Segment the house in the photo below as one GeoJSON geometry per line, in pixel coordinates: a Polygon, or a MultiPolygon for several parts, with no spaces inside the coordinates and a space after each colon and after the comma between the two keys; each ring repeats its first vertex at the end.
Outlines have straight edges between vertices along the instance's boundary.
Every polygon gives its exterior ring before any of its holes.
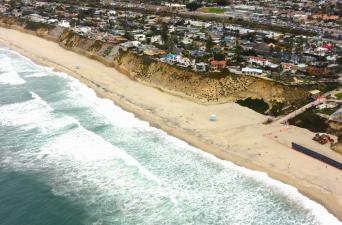
{"type": "MultiPolygon", "coordinates": [[[[107,38],[107,42],[111,43],[116,44],[120,43],[128,41],[127,40],[127,39],[121,36],[115,35],[109,35],[107,38]]],[[[138,47],[139,44],[138,44],[134,47],[138,47]]]]}
{"type": "Polygon", "coordinates": [[[193,69],[198,72],[204,72],[208,71],[208,67],[209,67],[207,63],[201,62],[199,63],[194,64],[193,69]]]}
{"type": "Polygon", "coordinates": [[[70,27],[70,23],[68,21],[64,20],[63,20],[59,22],[58,25],[58,26],[66,28],[69,28],[70,27]]]}
{"type": "Polygon", "coordinates": [[[210,62],[211,70],[215,72],[218,72],[225,68],[226,68],[226,61],[224,60],[217,61],[219,60],[214,60],[210,62]]]}
{"type": "Polygon", "coordinates": [[[161,56],[161,58],[160,58],[162,62],[165,62],[172,65],[176,63],[177,61],[177,59],[178,55],[174,54],[169,54],[161,56]]]}
{"type": "Polygon", "coordinates": [[[260,58],[262,57],[249,56],[248,58],[248,62],[251,64],[258,65],[264,67],[268,67],[274,69],[278,68],[280,66],[277,64],[275,64],[268,60],[269,59],[260,58]]]}
{"type": "Polygon", "coordinates": [[[261,75],[263,74],[263,70],[254,68],[246,67],[244,68],[242,68],[242,73],[248,75],[261,75]]]}
{"type": "Polygon", "coordinates": [[[83,26],[76,29],[76,30],[81,33],[84,34],[89,34],[87,33],[91,32],[91,27],[87,27],[83,26]]]}
{"type": "Polygon", "coordinates": [[[322,91],[316,90],[312,90],[308,92],[312,95],[311,96],[315,98],[319,96],[321,92],[322,91]]]}
{"type": "Polygon", "coordinates": [[[193,61],[186,57],[179,57],[178,56],[177,61],[179,64],[179,66],[184,67],[192,67],[194,65],[195,61],[193,59],[193,61]]]}
{"type": "Polygon", "coordinates": [[[153,36],[150,38],[150,42],[151,44],[155,43],[161,45],[165,44],[164,43],[162,39],[161,35],[154,35],[156,36],[153,36]]]}
{"type": "Polygon", "coordinates": [[[134,36],[134,40],[136,40],[142,42],[146,41],[146,35],[144,34],[135,34],[134,36]]]}
{"type": "Polygon", "coordinates": [[[281,65],[284,73],[285,72],[296,73],[298,69],[296,65],[291,63],[281,63],[281,65]]]}
{"type": "Polygon", "coordinates": [[[134,48],[136,48],[140,46],[141,46],[141,42],[137,41],[127,41],[129,42],[125,42],[120,44],[120,48],[125,51],[129,50],[128,49],[136,47],[134,48]]]}
{"type": "Polygon", "coordinates": [[[321,104],[317,106],[316,107],[316,108],[321,110],[324,109],[329,109],[334,108],[338,106],[338,104],[334,102],[326,102],[321,104]]]}
{"type": "Polygon", "coordinates": [[[297,67],[298,70],[302,72],[306,72],[306,68],[309,67],[305,64],[298,64],[297,67]]]}
{"type": "Polygon", "coordinates": [[[191,38],[184,37],[181,42],[186,45],[191,45],[193,41],[191,38]]]}
{"type": "Polygon", "coordinates": [[[30,20],[34,22],[38,22],[43,23],[47,21],[40,15],[38,14],[33,13],[35,14],[32,14],[28,16],[29,20],[30,20]]]}
{"type": "Polygon", "coordinates": [[[261,66],[266,66],[266,64],[268,61],[269,60],[260,57],[250,56],[249,56],[247,61],[249,62],[247,63],[255,64],[261,66]]]}
{"type": "Polygon", "coordinates": [[[191,57],[194,58],[200,58],[204,56],[205,52],[206,51],[200,50],[190,50],[189,52],[191,57]]]}

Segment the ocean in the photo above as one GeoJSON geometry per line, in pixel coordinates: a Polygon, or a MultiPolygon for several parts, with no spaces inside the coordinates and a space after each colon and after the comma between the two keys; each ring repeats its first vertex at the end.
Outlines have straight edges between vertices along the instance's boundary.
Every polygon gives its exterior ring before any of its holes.
{"type": "Polygon", "coordinates": [[[110,100],[98,98],[93,91],[75,79],[63,73],[55,72],[50,68],[37,65],[28,59],[10,50],[2,48],[0,52],[0,225],[134,225],[138,224],[151,225],[217,225],[225,224],[240,225],[295,225],[342,224],[323,207],[302,195],[294,188],[272,179],[265,174],[237,166],[230,162],[220,160],[152,126],[113,104],[110,100]]]}

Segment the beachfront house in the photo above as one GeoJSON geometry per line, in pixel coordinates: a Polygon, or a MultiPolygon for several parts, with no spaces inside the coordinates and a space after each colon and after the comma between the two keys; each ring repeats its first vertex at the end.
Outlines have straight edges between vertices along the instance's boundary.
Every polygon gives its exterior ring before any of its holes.
{"type": "Polygon", "coordinates": [[[177,58],[177,62],[179,63],[179,66],[184,67],[191,67],[195,64],[195,60],[192,60],[186,57],[183,57],[181,56],[177,58]]]}
{"type": "Polygon", "coordinates": [[[193,41],[191,38],[185,37],[184,37],[181,42],[185,45],[191,45],[193,41]]]}
{"type": "Polygon", "coordinates": [[[257,65],[263,67],[268,67],[272,69],[275,69],[279,67],[279,66],[280,65],[273,63],[267,59],[259,57],[251,56],[249,56],[247,62],[253,65],[257,65]]]}
{"type": "Polygon", "coordinates": [[[246,67],[244,68],[242,68],[242,73],[248,75],[261,75],[263,74],[263,70],[261,69],[246,67]]]}
{"type": "Polygon", "coordinates": [[[295,74],[296,73],[298,69],[296,65],[291,63],[281,63],[282,71],[284,73],[288,72],[289,73],[295,74]]]}
{"type": "Polygon", "coordinates": [[[218,72],[225,68],[226,68],[226,61],[224,60],[214,60],[210,62],[210,65],[211,71],[216,72],[218,72]]]}
{"type": "Polygon", "coordinates": [[[207,72],[209,67],[209,65],[207,63],[201,62],[199,63],[194,64],[193,69],[194,70],[198,72],[207,72]]]}
{"type": "Polygon", "coordinates": [[[174,54],[166,54],[168,55],[164,55],[159,59],[163,62],[165,62],[172,65],[176,63],[178,59],[177,60],[178,55],[174,54]]]}
{"type": "Polygon", "coordinates": [[[316,107],[316,108],[321,110],[326,109],[330,109],[335,108],[339,105],[335,102],[325,102],[317,106],[316,107]]]}
{"type": "Polygon", "coordinates": [[[69,28],[70,27],[70,23],[68,21],[64,20],[63,20],[59,22],[58,25],[58,26],[66,28],[69,28]]]}
{"type": "Polygon", "coordinates": [[[142,42],[145,42],[146,40],[146,35],[144,34],[135,34],[134,36],[134,40],[142,42]]]}
{"type": "Polygon", "coordinates": [[[141,46],[141,42],[137,41],[128,41],[120,44],[120,49],[124,50],[125,51],[126,51],[131,48],[137,48],[141,46]]]}
{"type": "Polygon", "coordinates": [[[163,45],[164,43],[162,39],[162,36],[160,35],[155,35],[150,38],[150,43],[153,44],[163,45]]]}

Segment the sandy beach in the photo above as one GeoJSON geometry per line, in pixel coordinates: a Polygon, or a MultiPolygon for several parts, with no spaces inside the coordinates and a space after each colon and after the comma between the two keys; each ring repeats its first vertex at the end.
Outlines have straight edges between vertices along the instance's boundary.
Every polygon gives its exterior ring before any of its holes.
{"type": "Polygon", "coordinates": [[[247,108],[231,103],[212,105],[201,105],[182,98],[164,93],[159,90],[131,80],[123,74],[94,60],[64,49],[56,43],[31,35],[23,33],[18,31],[0,28],[0,47],[6,46],[14,50],[40,64],[55,68],[56,70],[64,72],[78,79],[91,88],[101,97],[111,99],[117,105],[143,119],[190,144],[218,157],[244,167],[266,173],[273,178],[295,187],[303,194],[325,206],[335,216],[342,220],[342,174],[339,170],[291,149],[291,141],[316,150],[325,155],[342,162],[342,155],[331,151],[328,145],[323,146],[311,140],[314,134],[307,130],[291,126],[275,125],[262,125],[267,118],[247,108]],[[217,115],[218,120],[214,122],[209,121],[209,117],[213,112],[217,115]],[[77,64],[80,68],[76,69],[77,64]]]}

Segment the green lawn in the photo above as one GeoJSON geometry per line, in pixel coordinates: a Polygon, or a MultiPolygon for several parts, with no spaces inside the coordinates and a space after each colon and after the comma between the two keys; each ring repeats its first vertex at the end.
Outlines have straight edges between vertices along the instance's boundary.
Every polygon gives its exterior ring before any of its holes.
{"type": "Polygon", "coordinates": [[[224,13],[224,9],[222,8],[218,8],[210,7],[209,9],[208,7],[208,12],[211,13],[215,13],[219,14],[224,13]]]}
{"type": "Polygon", "coordinates": [[[201,8],[200,11],[206,13],[211,13],[220,14],[224,13],[224,9],[223,8],[213,7],[203,7],[205,8],[201,8]]]}
{"type": "Polygon", "coordinates": [[[342,99],[342,92],[340,93],[339,93],[335,95],[338,99],[342,99]]]}

